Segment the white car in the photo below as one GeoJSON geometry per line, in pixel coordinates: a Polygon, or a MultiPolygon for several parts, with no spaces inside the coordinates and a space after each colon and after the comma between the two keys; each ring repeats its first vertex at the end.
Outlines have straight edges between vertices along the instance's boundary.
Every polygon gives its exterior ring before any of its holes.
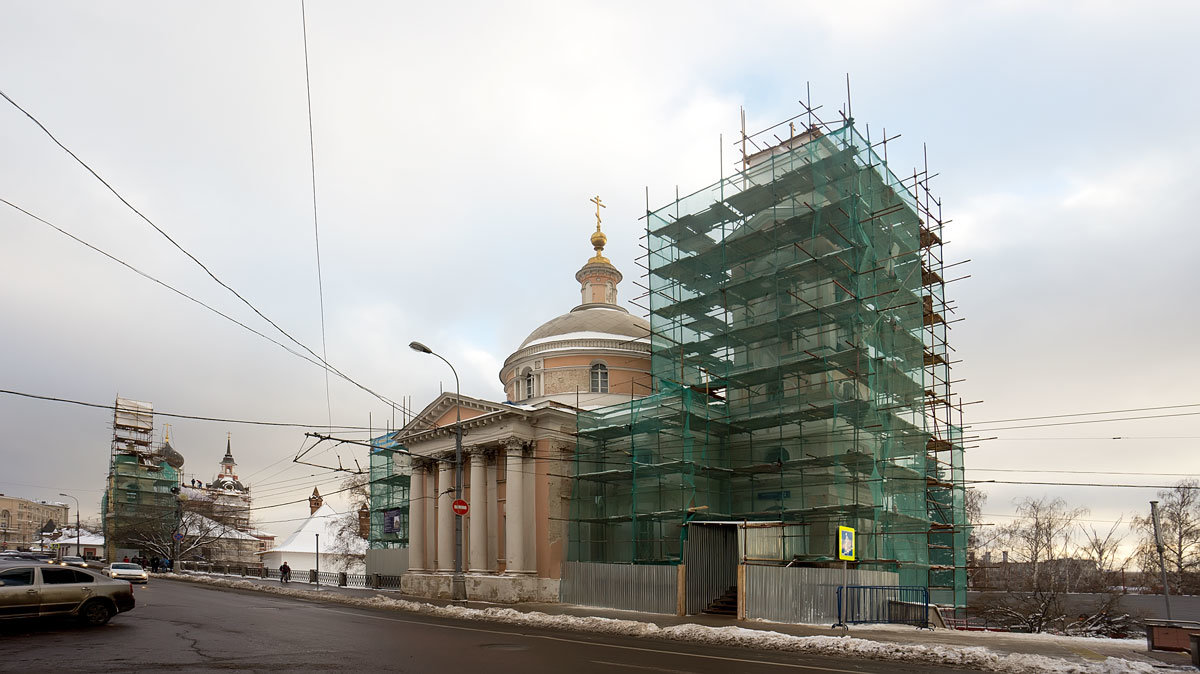
{"type": "Polygon", "coordinates": [[[146,583],[148,579],[148,574],[140,565],[132,563],[113,563],[104,571],[110,578],[122,580],[126,580],[136,583],[146,583]]]}

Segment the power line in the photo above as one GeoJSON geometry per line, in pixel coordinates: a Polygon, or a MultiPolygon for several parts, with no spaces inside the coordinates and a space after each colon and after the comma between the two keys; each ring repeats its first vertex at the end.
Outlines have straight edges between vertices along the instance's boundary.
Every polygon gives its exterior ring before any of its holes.
{"type": "Polygon", "coordinates": [[[1108,474],[1125,475],[1158,476],[1191,477],[1197,477],[1197,473],[1146,472],[1114,471],[1091,471],[1069,470],[1031,469],[1010,469],[965,467],[965,470],[969,472],[977,471],[984,472],[1001,472],[1034,473],[1079,474],[1110,475],[1108,474]]]}
{"type": "Polygon", "coordinates": [[[355,386],[384,402],[405,409],[402,403],[398,404],[386,397],[366,387],[334,367],[268,317],[252,303],[213,273],[206,265],[176,241],[165,231],[135,207],[89,165],[57,139],[37,118],[18,104],[1,89],[0,97],[2,97],[39,127],[50,139],[100,182],[122,203],[204,271],[215,282],[232,294],[261,318],[273,327],[291,342],[322,362],[324,366],[355,386]]]}
{"type": "Polygon", "coordinates": [[[206,303],[135,267],[121,259],[19,206],[1,197],[0,202],[5,204],[35,220],[44,224],[65,236],[119,264],[139,275],[202,307],[268,341],[316,366],[326,369],[322,364],[253,328],[206,303]]]}
{"type": "MultiPolygon", "coordinates": [[[[310,153],[310,166],[311,172],[313,224],[319,297],[323,360],[327,360],[327,350],[323,287],[319,238],[317,195],[317,190],[315,166],[315,144],[314,140],[309,63],[305,1],[301,0],[302,27],[306,88],[307,111],[310,153]]],[[[325,380],[327,411],[330,426],[332,426],[332,418],[328,369],[325,373],[325,380]]]]}
{"type": "Polygon", "coordinates": [[[1194,485],[1179,484],[1173,485],[1120,484],[1091,483],[1055,482],[1025,481],[981,480],[963,480],[967,484],[996,484],[1041,486],[1088,487],[1123,488],[1156,489],[1184,489],[1189,490],[1200,489],[1200,484],[1194,485]]]}
{"type": "Polygon", "coordinates": [[[993,420],[973,422],[972,425],[976,425],[1022,421],[1040,420],[1084,416],[1112,414],[1120,414],[1134,412],[1200,407],[1200,403],[1194,404],[1186,404],[1163,406],[1104,411],[1063,414],[993,420]]]}
{"type": "MultiPolygon", "coordinates": [[[[275,427],[310,428],[324,428],[326,424],[308,424],[225,418],[182,414],[156,411],[152,413],[157,416],[204,421],[275,427]]],[[[98,409],[115,410],[117,406],[110,404],[101,404],[34,394],[10,390],[0,389],[0,394],[4,394],[33,399],[70,404],[98,409]]],[[[335,428],[358,430],[367,430],[367,427],[349,426],[335,428]]]]}
{"type": "Polygon", "coordinates": [[[981,432],[993,432],[1007,430],[1015,430],[1033,428],[1039,428],[1059,426],[1088,424],[1126,421],[1156,419],[1191,416],[1200,416],[1200,412],[1188,412],[1181,413],[1158,415],[1146,415],[1130,417],[1125,417],[1109,419],[1100,419],[1027,425],[981,429],[981,432]]]}

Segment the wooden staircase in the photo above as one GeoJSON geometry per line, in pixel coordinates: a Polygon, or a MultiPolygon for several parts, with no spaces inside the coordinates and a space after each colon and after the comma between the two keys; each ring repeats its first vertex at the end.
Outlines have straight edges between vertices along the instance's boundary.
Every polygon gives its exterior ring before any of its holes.
{"type": "Polygon", "coordinates": [[[737,613],[738,597],[737,587],[734,586],[727,589],[725,593],[716,599],[706,608],[701,612],[705,614],[724,615],[736,617],[737,613]]]}

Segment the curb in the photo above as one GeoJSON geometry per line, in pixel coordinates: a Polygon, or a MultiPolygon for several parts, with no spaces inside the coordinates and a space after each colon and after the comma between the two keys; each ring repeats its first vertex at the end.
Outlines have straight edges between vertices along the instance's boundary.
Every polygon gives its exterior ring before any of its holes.
{"type": "Polygon", "coordinates": [[[914,662],[973,668],[990,671],[1020,673],[1033,672],[1085,674],[1107,674],[1119,672],[1152,672],[1156,669],[1147,663],[1111,657],[1101,662],[1077,662],[1044,655],[1017,653],[1002,654],[982,646],[949,646],[888,643],[853,637],[801,636],[734,626],[718,627],[690,624],[661,627],[654,623],[593,616],[556,615],[495,607],[480,609],[449,605],[443,606],[383,596],[358,597],[331,592],[267,585],[246,581],[187,574],[157,574],[158,578],[307,599],[362,608],[371,608],[477,622],[491,622],[576,632],[663,639],[677,642],[844,657],[848,656],[869,658],[873,660],[914,662]]]}

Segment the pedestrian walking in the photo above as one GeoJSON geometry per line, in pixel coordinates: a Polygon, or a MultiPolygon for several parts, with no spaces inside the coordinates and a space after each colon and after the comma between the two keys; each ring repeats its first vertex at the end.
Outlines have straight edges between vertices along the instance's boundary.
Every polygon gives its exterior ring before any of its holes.
{"type": "Polygon", "coordinates": [[[281,583],[286,584],[290,581],[291,569],[285,560],[279,568],[281,583]]]}

